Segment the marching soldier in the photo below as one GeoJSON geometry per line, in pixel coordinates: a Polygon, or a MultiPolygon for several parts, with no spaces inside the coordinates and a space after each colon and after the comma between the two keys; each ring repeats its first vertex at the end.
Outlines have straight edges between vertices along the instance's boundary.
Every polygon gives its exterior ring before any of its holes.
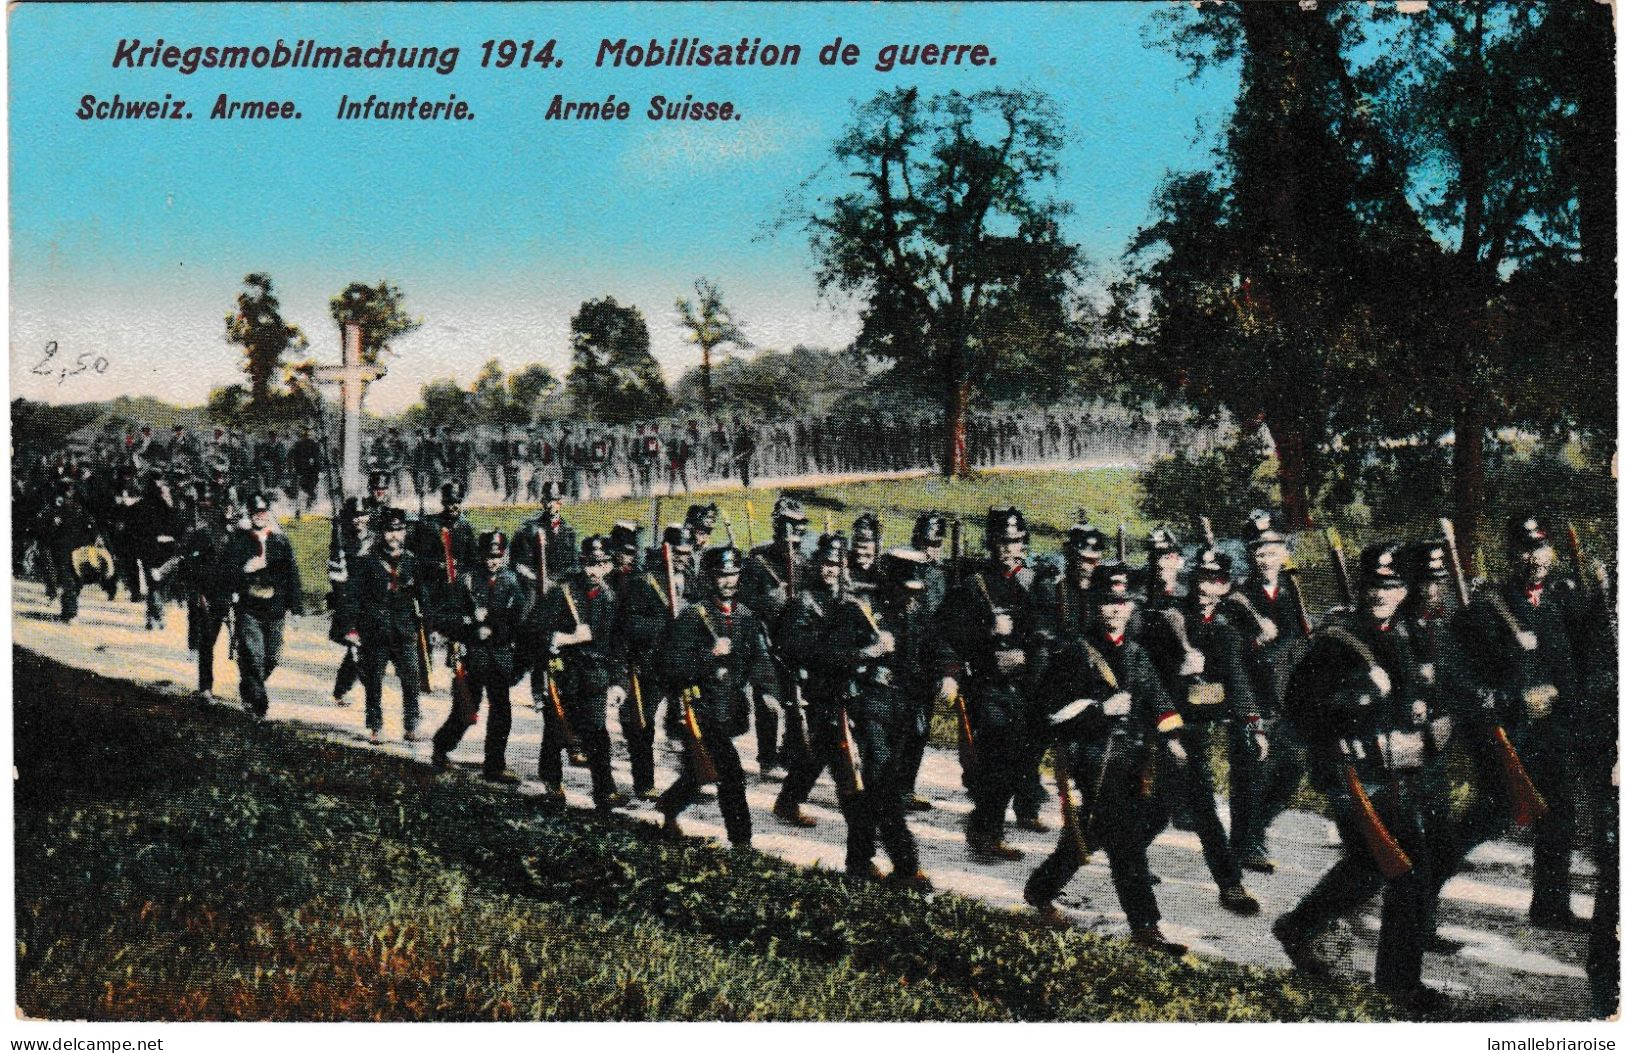
{"type": "Polygon", "coordinates": [[[674,495],[679,481],[685,493],[690,493],[689,466],[695,455],[696,445],[691,436],[674,428],[666,444],[668,468],[668,496],[674,495]]]}
{"type": "Polygon", "coordinates": [[[298,493],[304,494],[303,509],[308,510],[314,506],[323,463],[323,451],[311,434],[309,426],[300,426],[299,437],[293,444],[289,452],[290,475],[297,485],[297,492],[294,496],[296,516],[300,509],[298,493]]]}
{"type": "Polygon", "coordinates": [[[463,678],[464,687],[452,689],[453,704],[444,724],[433,735],[432,765],[438,770],[449,769],[449,755],[475,721],[482,694],[488,703],[482,775],[487,781],[516,786],[521,779],[507,767],[506,751],[511,725],[510,687],[514,681],[514,652],[525,600],[516,575],[506,567],[507,538],[500,530],[481,533],[477,544],[484,566],[463,569],[441,616],[441,633],[463,648],[461,667],[452,674],[463,678]]]}
{"type": "Polygon", "coordinates": [[[1287,680],[1309,646],[1304,617],[1298,608],[1297,582],[1284,573],[1289,555],[1286,537],[1275,529],[1270,513],[1260,510],[1252,512],[1243,533],[1252,569],[1246,581],[1233,593],[1251,615],[1256,633],[1246,651],[1252,667],[1261,729],[1270,745],[1255,765],[1245,765],[1231,776],[1230,839],[1243,868],[1269,874],[1276,868],[1268,853],[1267,832],[1270,825],[1289,805],[1304,777],[1303,748],[1289,722],[1280,721],[1287,680]]]}
{"type": "Polygon", "coordinates": [[[42,510],[40,532],[51,555],[53,579],[59,590],[60,618],[65,623],[71,623],[78,614],[78,599],[82,582],[74,553],[94,544],[97,532],[94,521],[81,503],[75,485],[65,480],[54,483],[46,508],[42,510]]]}
{"type": "Polygon", "coordinates": [[[770,707],[777,707],[778,677],[769,655],[762,623],[738,597],[743,560],[738,549],[728,546],[704,551],[701,568],[707,583],[707,598],[685,610],[671,629],[670,660],[674,681],[683,686],[687,749],[683,771],[657,802],[668,836],[679,836],[678,815],[698,797],[704,766],[714,767],[720,804],[729,841],[735,846],[748,847],[751,840],[751,821],[745,794],[744,773],[732,739],[749,731],[750,708],[742,695],[746,685],[770,707]]]}
{"type": "Polygon", "coordinates": [[[365,721],[373,744],[380,742],[383,722],[382,683],[386,667],[393,664],[402,692],[404,740],[416,742],[419,719],[419,694],[424,670],[419,666],[424,604],[431,588],[417,556],[406,547],[407,522],[404,510],[390,507],[383,515],[381,538],[357,559],[350,571],[349,587],[345,595],[351,606],[345,618],[347,646],[358,648],[360,672],[365,694],[365,721]]]}
{"type": "Polygon", "coordinates": [[[882,527],[878,516],[869,511],[861,514],[853,521],[849,559],[849,578],[855,588],[872,590],[879,585],[878,557],[882,536],[882,527]]]}
{"type": "Polygon", "coordinates": [[[511,557],[515,571],[529,594],[534,598],[554,581],[576,567],[578,551],[575,530],[562,518],[563,492],[558,481],[548,480],[542,485],[543,512],[523,521],[515,533],[511,546],[511,557]]]}
{"type": "Polygon", "coordinates": [[[846,873],[869,878],[879,876],[872,861],[877,834],[893,864],[892,881],[923,891],[933,886],[920,869],[916,844],[907,824],[906,745],[924,735],[934,697],[938,697],[955,661],[952,653],[938,637],[922,601],[926,584],[919,574],[925,556],[913,550],[895,550],[883,556],[878,605],[860,595],[838,607],[825,644],[849,662],[843,693],[861,763],[861,784],[841,799],[848,826],[846,873]]]}
{"type": "Polygon", "coordinates": [[[812,561],[812,574],[781,616],[780,646],[785,669],[781,683],[788,677],[793,693],[786,691],[787,717],[799,724],[800,736],[807,741],[791,751],[789,769],[773,808],[773,815],[790,826],[813,827],[817,822],[800,810],[824,769],[835,762],[834,753],[844,733],[840,715],[851,671],[851,649],[829,641],[830,632],[848,598],[843,577],[848,557],[848,541],[841,533],[821,535],[812,561]]]}
{"type": "Polygon", "coordinates": [[[732,458],[742,485],[746,490],[751,487],[753,459],[756,451],[756,440],[753,432],[737,415],[734,419],[734,430],[732,446],[732,458]]]}
{"type": "Polygon", "coordinates": [[[363,501],[363,508],[368,517],[367,529],[370,536],[376,539],[382,536],[384,518],[392,505],[389,493],[389,473],[375,470],[368,474],[368,495],[363,501]]]}
{"type": "MultiPolygon", "coordinates": [[[[944,550],[948,528],[947,519],[941,512],[933,510],[917,516],[911,538],[912,547],[925,558],[913,569],[923,588],[916,605],[930,618],[935,619],[947,595],[948,580],[944,565],[944,550]]],[[[900,761],[904,794],[908,810],[925,811],[934,808],[930,801],[916,792],[918,774],[923,762],[934,705],[928,697],[923,718],[923,731],[911,738],[905,737],[900,761]]]]}
{"type": "Polygon", "coordinates": [[[720,517],[720,511],[716,503],[712,502],[705,505],[692,504],[688,507],[685,517],[685,525],[692,532],[695,552],[700,553],[711,547],[711,541],[720,517]]]}
{"type": "Polygon", "coordinates": [[[1166,747],[1176,758],[1185,751],[1180,743],[1181,720],[1149,658],[1128,632],[1136,603],[1127,566],[1115,561],[1102,562],[1092,573],[1089,591],[1090,612],[1084,633],[1060,640],[1037,693],[1041,710],[1056,744],[1056,772],[1065,800],[1077,793],[1055,851],[1029,876],[1023,898],[1053,924],[1065,924],[1053,902],[1096,846],[1105,849],[1115,890],[1136,943],[1151,950],[1182,956],[1187,948],[1163,936],[1143,835],[1143,774],[1148,752],[1166,747]]]}
{"type": "MultiPolygon", "coordinates": [[[[361,677],[360,658],[357,647],[351,645],[350,640],[352,625],[348,623],[356,608],[347,596],[351,583],[351,573],[363,555],[370,551],[376,537],[371,528],[374,516],[363,499],[351,497],[345,499],[341,512],[340,556],[327,565],[330,588],[327,600],[330,618],[329,640],[345,647],[345,653],[335,677],[332,694],[336,706],[348,705],[348,693],[361,677]]],[[[382,510],[377,513],[382,526],[382,510]]]]}
{"type": "Polygon", "coordinates": [[[1572,758],[1594,718],[1589,697],[1591,614],[1575,581],[1557,576],[1547,517],[1531,515],[1514,517],[1507,528],[1509,580],[1479,589],[1461,623],[1461,638],[1479,674],[1496,693],[1496,711],[1473,720],[1464,744],[1479,762],[1479,793],[1459,827],[1445,870],[1453,874],[1473,847],[1500,834],[1508,826],[1509,808],[1499,761],[1494,754],[1493,728],[1502,729],[1549,809],[1534,824],[1534,887],[1529,920],[1540,927],[1574,930],[1583,927],[1570,909],[1570,856],[1574,838],[1575,798],[1581,767],[1572,758]]]}
{"type": "Polygon", "coordinates": [[[134,508],[132,517],[138,532],[138,549],[145,574],[147,598],[145,626],[147,630],[164,629],[165,607],[169,600],[168,576],[176,565],[181,540],[187,529],[187,517],[177,504],[168,479],[155,475],[148,483],[146,494],[134,508]]]}
{"type": "Polygon", "coordinates": [[[132,602],[141,602],[143,598],[142,573],[140,567],[140,530],[136,507],[141,499],[137,486],[137,472],[133,465],[124,465],[117,471],[118,482],[105,515],[107,547],[113,559],[117,578],[124,583],[132,602]]]}
{"type": "Polygon", "coordinates": [[[1441,1007],[1442,996],[1421,984],[1421,969],[1436,900],[1433,841],[1446,809],[1423,772],[1445,747],[1450,727],[1439,707],[1438,669],[1427,675],[1414,639],[1399,613],[1407,594],[1401,545],[1380,541],[1360,553],[1357,610],[1331,619],[1314,635],[1311,647],[1288,684],[1288,712],[1305,740],[1316,785],[1328,796],[1345,854],[1295,907],[1276,921],[1272,930],[1296,968],[1310,975],[1325,975],[1328,967],[1315,951],[1315,940],[1340,916],[1355,910],[1379,890],[1384,892],[1376,959],[1376,987],[1413,1010],[1429,1013],[1441,1007]]]}
{"type": "Polygon", "coordinates": [[[1024,516],[1013,506],[988,510],[985,540],[989,561],[967,572],[966,581],[949,595],[940,614],[943,630],[967,675],[967,694],[979,761],[977,772],[965,774],[974,807],[966,826],[967,844],[974,862],[1019,861],[1023,853],[1003,841],[1005,816],[1025,771],[1035,763],[1026,731],[1028,725],[1027,696],[1041,641],[1030,597],[1034,573],[1025,564],[1029,534],[1024,516]]]}
{"type": "Polygon", "coordinates": [[[285,615],[302,613],[301,581],[292,548],[286,536],[272,527],[270,501],[264,493],[254,493],[247,502],[250,529],[233,533],[226,546],[225,569],[237,598],[235,612],[241,700],[256,717],[263,719],[268,711],[269,700],[265,685],[280,661],[285,615]]]}
{"type": "MultiPolygon", "coordinates": [[[[657,713],[668,696],[669,678],[665,660],[670,626],[687,606],[688,568],[692,555],[691,536],[682,524],[668,524],[661,533],[661,544],[648,550],[644,573],[631,575],[619,594],[622,600],[621,631],[627,641],[629,690],[621,721],[627,739],[635,795],[646,800],[655,800],[653,751],[657,713]]],[[[677,722],[668,701],[667,720],[668,735],[674,734],[677,722]]]]}
{"type": "MultiPolygon", "coordinates": [[[[807,526],[807,518],[800,502],[793,498],[781,497],[775,503],[772,514],[773,540],[753,549],[746,560],[739,584],[740,599],[760,620],[766,631],[774,662],[780,673],[780,682],[770,694],[787,699],[792,698],[793,671],[784,660],[777,632],[788,606],[802,587],[801,545],[807,526]]],[[[764,775],[781,764],[778,714],[758,696],[755,702],[756,731],[759,769],[764,775]]]]}
{"type": "Polygon", "coordinates": [[[1250,672],[1243,663],[1241,635],[1221,605],[1230,589],[1231,558],[1211,547],[1198,552],[1191,592],[1185,604],[1154,613],[1146,622],[1142,643],[1163,677],[1182,722],[1180,739],[1185,755],[1168,787],[1190,817],[1208,867],[1220,889],[1220,904],[1226,909],[1243,916],[1257,914],[1260,905],[1243,887],[1240,867],[1218,816],[1210,754],[1212,738],[1218,728],[1229,728],[1229,760],[1232,773],[1267,751],[1253,695],[1250,672]]]}
{"type": "MultiPolygon", "coordinates": [[[[418,520],[414,549],[431,598],[444,597],[447,584],[455,582],[462,569],[473,565],[476,561],[476,539],[472,526],[460,509],[466,491],[457,480],[447,480],[440,488],[441,511],[437,516],[418,520]]],[[[445,605],[440,602],[435,602],[435,610],[445,605]]]]}
{"type": "Polygon", "coordinates": [[[608,538],[591,534],[580,542],[580,569],[563,574],[537,607],[531,632],[534,650],[545,653],[554,681],[547,690],[559,693],[546,704],[539,768],[546,804],[564,804],[561,755],[574,739],[585,756],[592,779],[594,806],[605,812],[624,806],[628,799],[615,788],[607,723],[607,710],[624,702],[627,691],[624,682],[626,663],[625,641],[616,631],[619,603],[607,580],[613,562],[608,538]]]}
{"type": "Polygon", "coordinates": [[[196,522],[182,539],[176,577],[186,591],[188,619],[188,647],[196,653],[199,702],[213,701],[215,647],[232,604],[231,575],[225,572],[228,566],[225,556],[237,513],[227,493],[204,487],[199,490],[196,522]]]}

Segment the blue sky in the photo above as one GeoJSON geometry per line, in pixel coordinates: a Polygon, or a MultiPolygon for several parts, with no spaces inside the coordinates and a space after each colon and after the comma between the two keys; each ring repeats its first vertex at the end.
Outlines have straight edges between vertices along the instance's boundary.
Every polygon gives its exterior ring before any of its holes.
{"type": "Polygon", "coordinates": [[[1104,269],[1112,268],[1167,169],[1203,165],[1235,94],[1225,74],[1193,84],[1173,56],[1148,45],[1143,26],[1160,4],[1098,3],[1078,5],[462,5],[24,5],[10,9],[13,395],[68,401],[133,392],[193,403],[240,376],[221,323],[246,272],[271,273],[289,319],[306,327],[318,357],[337,358],[337,339],[325,301],[351,280],[393,279],[424,322],[368,397],[371,407],[388,412],[412,403],[423,381],[452,374],[466,383],[488,358],[568,369],[568,319],[584,299],[608,295],[643,309],[661,365],[672,380],[695,360],[676,324],[673,303],[702,274],[719,282],[758,346],[843,345],[856,329],[853,305],[818,301],[806,241],[792,233],[763,236],[790,190],[820,167],[855,104],[902,83],[927,91],[1034,86],[1053,95],[1068,125],[1059,196],[1075,204],[1069,232],[1104,269]],[[112,69],[120,38],[188,45],[327,43],[461,46],[457,71],[227,70],[112,69]],[[618,70],[593,66],[600,39],[694,36],[721,43],[743,35],[804,46],[797,68],[618,70]],[[332,118],[342,95],[467,100],[477,116],[472,122],[339,122],[332,118]],[[997,66],[874,71],[874,53],[888,43],[987,43],[997,66]],[[197,119],[167,122],[81,121],[74,116],[82,95],[111,96],[132,99],[186,98],[197,119]],[[640,116],[654,93],[734,100],[743,119],[725,124],[649,122],[640,116]],[[561,69],[480,69],[480,44],[488,38],[557,38],[561,69]],[[540,119],[555,91],[573,99],[628,98],[635,116],[624,123],[564,124],[540,119]],[[46,340],[108,358],[107,374],[58,381],[28,374],[46,340]],[[303,119],[285,122],[210,121],[206,114],[221,91],[236,99],[294,99],[303,119]],[[815,52],[838,35],[864,49],[857,67],[820,67],[815,52]]]}

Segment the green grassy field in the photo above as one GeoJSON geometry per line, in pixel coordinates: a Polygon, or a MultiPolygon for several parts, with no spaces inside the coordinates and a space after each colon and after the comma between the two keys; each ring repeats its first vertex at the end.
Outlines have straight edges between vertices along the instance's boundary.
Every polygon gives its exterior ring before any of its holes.
{"type": "Polygon", "coordinates": [[[488,1020],[546,1019],[1005,1020],[1271,1020],[1387,1018],[1392,1007],[1361,984],[1316,985],[1284,973],[1217,962],[1149,957],[1122,940],[1036,928],[1022,917],[947,894],[930,899],[699,842],[665,843],[650,826],[578,812],[543,815],[532,801],[461,775],[435,777],[426,766],[336,745],[289,726],[252,724],[235,711],[207,710],[146,689],[63,668],[18,650],[15,663],[17,1000],[20,1011],[47,1019],[488,1020]]]}

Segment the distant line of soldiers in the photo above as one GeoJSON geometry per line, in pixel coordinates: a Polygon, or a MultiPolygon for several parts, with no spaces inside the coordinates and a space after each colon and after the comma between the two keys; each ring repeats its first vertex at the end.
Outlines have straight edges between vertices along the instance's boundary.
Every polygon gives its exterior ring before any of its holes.
{"type": "MultiPolygon", "coordinates": [[[[1549,518],[1519,515],[1506,532],[1510,578],[1469,591],[1449,537],[1367,545],[1351,568],[1335,553],[1345,603],[1314,619],[1305,605],[1286,535],[1258,511],[1229,551],[1210,534],[1192,547],[1161,526],[1145,538],[1145,566],[1127,565],[1127,539],[1083,521],[1067,529],[1057,564],[1031,559],[1027,519],[1014,507],[987,511],[981,558],[963,554],[959,522],[935,511],[918,517],[906,546],[885,547],[881,517],[865,512],[844,532],[826,528],[809,548],[807,511],[787,496],[773,506],[771,540],[742,552],[715,505],[693,505],[645,548],[635,522],[579,539],[564,518],[565,488],[544,481],[541,511],[513,531],[475,533],[462,512],[463,486],[454,479],[439,487],[440,512],[413,520],[391,502],[391,479],[375,475],[371,496],[347,502],[329,567],[332,640],[345,650],[332,694],[339,705],[359,680],[374,742],[383,729],[381,683],[391,664],[401,682],[406,738],[417,739],[433,653],[445,646],[452,707],[431,741],[437,769],[485,711],[485,778],[517,783],[506,759],[512,689],[526,678],[544,722],[538,772],[546,805],[562,805],[565,761],[589,769],[595,806],[607,812],[629,802],[613,778],[608,713],[615,710],[632,764],[632,793],[655,802],[672,837],[703,786],[714,783],[729,841],[748,846],[753,830],[736,738],[755,730],[760,771],[786,769],[772,815],[794,827],[814,824],[801,805],[827,770],[847,824],[847,873],[876,880],[876,851],[889,855],[892,882],[929,890],[906,816],[934,805],[914,792],[933,716],[943,712],[958,726],[970,858],[994,866],[1023,858],[1003,837],[1008,819],[1042,832],[1040,763],[1049,755],[1064,822],[1055,849],[1026,880],[1025,898],[1044,920],[1065,924],[1054,902],[1093,851],[1103,850],[1135,943],[1160,953],[1186,950],[1163,934],[1146,848],[1171,820],[1193,828],[1226,911],[1258,914],[1242,874],[1272,871],[1267,832],[1307,778],[1328,799],[1344,856],[1271,930],[1300,971],[1327,972],[1316,942],[1336,920],[1383,894],[1376,985],[1419,1012],[1437,1008],[1441,996],[1421,984],[1423,952],[1452,950],[1433,928],[1438,891],[1475,846],[1520,824],[1534,827],[1533,925],[1572,930],[1570,858],[1582,799],[1594,809],[1600,887],[1592,943],[1593,981],[1617,991],[1617,870],[1608,845],[1617,732],[1613,599],[1576,558],[1576,576],[1559,575],[1549,518]],[[684,748],[682,773],[660,793],[652,749],[658,728],[684,748]],[[1466,758],[1474,796],[1464,819],[1451,818],[1448,758],[1466,758]],[[1228,754],[1228,831],[1220,820],[1211,754],[1219,746],[1228,754]]],[[[286,612],[299,612],[299,573],[264,495],[227,492],[200,494],[194,523],[166,527],[177,554],[155,566],[186,584],[202,692],[212,690],[213,639],[231,618],[246,707],[263,717],[286,612]]],[[[96,530],[69,482],[42,509],[57,565],[73,567],[73,549],[96,530]]],[[[130,522],[159,522],[166,496],[156,488],[130,522]]]]}

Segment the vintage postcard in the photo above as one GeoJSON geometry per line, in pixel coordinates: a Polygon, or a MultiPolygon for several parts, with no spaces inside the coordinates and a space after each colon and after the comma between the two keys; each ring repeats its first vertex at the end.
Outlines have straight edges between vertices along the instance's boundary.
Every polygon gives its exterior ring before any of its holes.
{"type": "Polygon", "coordinates": [[[1494,1022],[1489,1049],[1596,1049],[1619,1004],[1615,9],[1595,0],[1230,2],[1020,4],[14,3],[8,7],[14,1034],[73,1050],[66,1023],[624,1021],[1494,1022]]]}

